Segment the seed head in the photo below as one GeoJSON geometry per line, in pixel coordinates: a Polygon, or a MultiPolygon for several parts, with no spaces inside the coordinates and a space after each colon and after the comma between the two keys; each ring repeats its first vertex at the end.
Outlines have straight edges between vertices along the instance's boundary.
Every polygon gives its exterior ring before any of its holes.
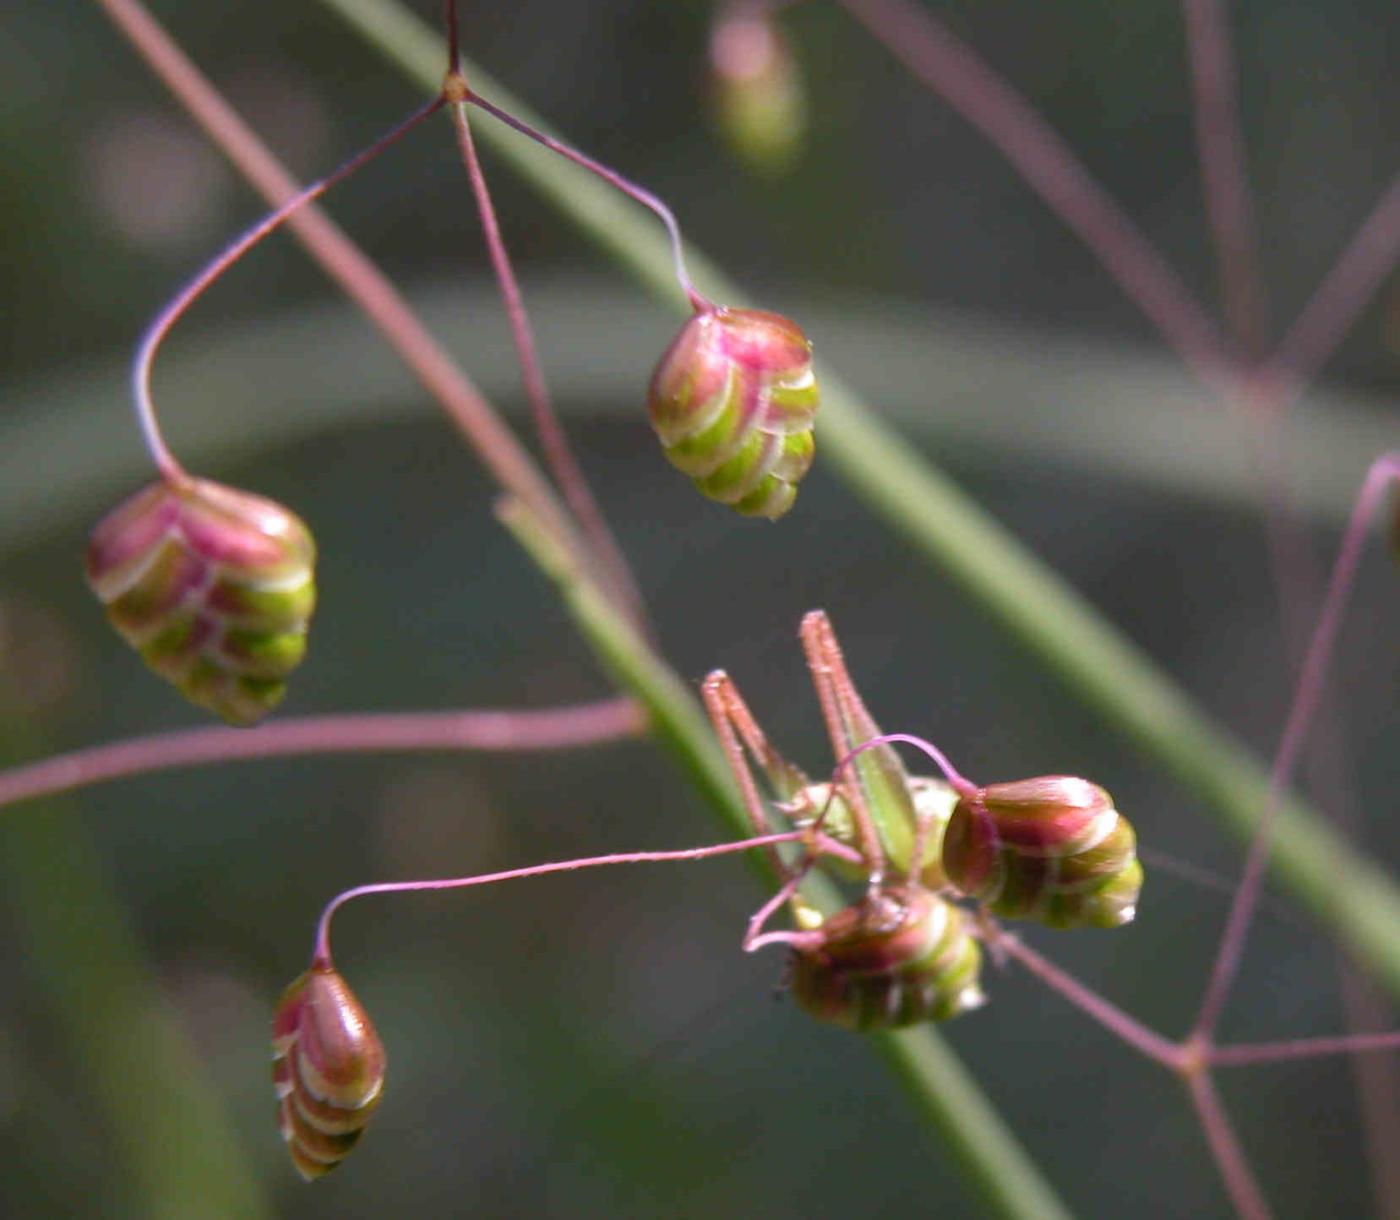
{"type": "Polygon", "coordinates": [[[353,1148],[381,1098],[385,1074],[385,1051],[372,1022],[341,976],[329,966],[317,963],[284,991],[273,1020],[273,1079],[278,1102],[278,1124],[297,1171],[309,1182],[331,1171],[353,1148]]]}
{"type": "Polygon", "coordinates": [[[981,955],[964,912],[937,895],[915,884],[901,884],[876,890],[822,922],[820,947],[796,951],[791,984],[795,1002],[812,1016],[857,1031],[902,1027],[927,1020],[945,1020],[986,1002],[978,981],[981,955]]]}
{"type": "Polygon", "coordinates": [[[315,545],[310,531],[296,515],[273,501],[211,481],[195,479],[183,484],[161,481],[148,486],[110,512],[93,531],[86,554],[86,577],[115,627],[154,671],[171,682],[193,703],[208,708],[233,725],[252,725],[283,698],[286,678],[304,657],[308,624],[316,599],[314,579],[315,545]]]}
{"type": "Polygon", "coordinates": [[[811,464],[814,452],[813,423],[820,396],[811,363],[811,344],[792,321],[774,313],[721,307],[696,314],[686,323],[659,362],[647,396],[651,420],[670,462],[691,477],[700,492],[745,514],[777,519],[793,505],[797,484],[811,464]]]}
{"type": "Polygon", "coordinates": [[[943,839],[943,865],[950,882],[964,893],[985,903],[991,911],[1009,918],[1030,918],[1054,927],[1096,926],[1117,927],[1132,920],[1143,879],[1133,827],[1116,809],[1107,791],[1085,780],[1068,776],[1047,776],[981,787],[974,798],[961,797],[954,809],[943,839]]]}

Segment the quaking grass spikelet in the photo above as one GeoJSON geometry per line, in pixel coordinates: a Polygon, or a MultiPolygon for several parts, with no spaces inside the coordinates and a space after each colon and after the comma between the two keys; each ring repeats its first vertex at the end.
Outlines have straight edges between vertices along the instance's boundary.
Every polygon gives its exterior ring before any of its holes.
{"type": "Polygon", "coordinates": [[[326,963],[316,963],[289,986],[277,1006],[273,1024],[273,1079],[278,1101],[278,1124],[296,1169],[308,1182],[329,1173],[354,1147],[380,1100],[385,1076],[385,1051],[373,1024],[343,978],[326,963]]]}
{"type": "Polygon", "coordinates": [[[943,839],[943,865],[949,879],[960,891],[985,903],[992,912],[1005,917],[1031,919],[1053,927],[1117,927],[1132,920],[1143,879],[1134,830],[1104,789],[1074,776],[1045,776],[983,787],[957,801],[943,839]]]}
{"type": "Polygon", "coordinates": [[[648,399],[650,418],[670,462],[689,476],[701,493],[746,515],[776,519],[788,511],[814,455],[814,420],[819,401],[809,342],[797,324],[775,313],[722,307],[701,310],[685,324],[660,361],[652,379],[648,399]]]}
{"type": "Polygon", "coordinates": [[[878,888],[822,922],[820,945],[795,949],[791,988],[795,1002],[813,1017],[856,1031],[897,1028],[928,1020],[946,1020],[986,1002],[978,981],[982,953],[969,928],[966,913],[943,898],[913,883],[878,888]]]}
{"type": "Polygon", "coordinates": [[[309,620],[317,598],[314,580],[315,544],[309,529],[295,514],[273,501],[208,480],[190,479],[180,482],[161,480],[143,489],[107,515],[93,531],[86,554],[86,577],[115,627],[154,671],[169,681],[190,700],[237,726],[251,725],[268,713],[283,698],[287,677],[304,657],[309,620]]]}

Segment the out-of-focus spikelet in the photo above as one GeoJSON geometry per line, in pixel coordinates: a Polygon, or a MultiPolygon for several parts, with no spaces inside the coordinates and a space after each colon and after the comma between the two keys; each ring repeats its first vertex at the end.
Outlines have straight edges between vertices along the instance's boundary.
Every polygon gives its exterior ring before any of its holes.
{"type": "Polygon", "coordinates": [[[962,892],[985,903],[991,911],[1006,917],[1031,919],[1053,927],[1117,927],[1133,920],[1143,877],[1133,826],[1117,811],[1108,792],[1084,779],[1067,776],[1046,776],[988,786],[957,802],[943,838],[943,865],[950,882],[962,892]]]}
{"type": "Polygon", "coordinates": [[[252,725],[282,700],[288,675],[304,657],[308,624],[317,597],[314,580],[315,545],[310,531],[296,515],[273,501],[207,480],[198,479],[179,484],[161,481],[147,487],[106,515],[92,533],[86,556],[87,579],[118,631],[140,654],[150,668],[176,686],[188,699],[236,725],[252,725]]]}
{"type": "Polygon", "coordinates": [[[798,325],[775,313],[722,307],[697,313],[686,323],[659,362],[647,396],[650,418],[670,462],[689,476],[703,494],[748,515],[777,519],[793,505],[797,484],[811,465],[814,453],[813,425],[820,397],[811,362],[811,346],[798,325]]]}
{"type": "Polygon", "coordinates": [[[331,1171],[352,1149],[381,1099],[385,1075],[385,1052],[372,1022],[341,976],[329,966],[315,964],[288,987],[279,1002],[273,1021],[273,1078],[278,1101],[278,1123],[296,1169],[309,1182],[331,1171]]]}
{"type": "Polygon", "coordinates": [[[928,1020],[945,1020],[981,1005],[986,1000],[979,984],[981,953],[963,911],[932,892],[910,883],[878,889],[826,919],[819,927],[824,936],[820,947],[795,952],[791,986],[796,1003],[814,1017],[857,1031],[896,1028],[928,1020]]]}
{"type": "Polygon", "coordinates": [[[801,155],[807,128],[807,96],[795,57],[776,19],[752,7],[735,5],[720,14],[712,32],[709,51],[710,90],[717,126],[732,151],[747,165],[763,174],[779,174],[789,170],[801,155]]]}

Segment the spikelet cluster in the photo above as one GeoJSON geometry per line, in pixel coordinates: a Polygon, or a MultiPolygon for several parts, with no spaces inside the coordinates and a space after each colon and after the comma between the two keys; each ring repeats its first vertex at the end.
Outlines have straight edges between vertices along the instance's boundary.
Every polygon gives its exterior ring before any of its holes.
{"type": "Polygon", "coordinates": [[[943,864],[949,879],[960,891],[983,902],[994,913],[1011,918],[1024,918],[1063,928],[1083,926],[1116,927],[1133,920],[1143,877],[1133,827],[1116,809],[1108,792],[1084,779],[1066,776],[1048,776],[990,785],[957,801],[943,841],[943,864]]]}
{"type": "Polygon", "coordinates": [[[148,486],[109,513],[92,533],[86,556],[86,577],[115,627],[154,671],[168,680],[190,700],[235,725],[253,725],[282,699],[287,677],[304,657],[308,624],[316,599],[314,577],[315,545],[310,531],[296,515],[273,501],[207,480],[198,479],[179,484],[163,481],[148,486]]]}
{"type": "Polygon", "coordinates": [[[810,466],[814,455],[813,424],[820,396],[811,361],[811,346],[800,328],[780,315],[756,310],[717,308],[697,313],[683,327],[662,358],[652,378],[648,398],[650,418],[670,462],[689,476],[702,493],[747,515],[778,519],[792,506],[798,483],[810,466]]]}
{"type": "Polygon", "coordinates": [[[814,1017],[856,1031],[897,1028],[928,1020],[945,1020],[983,1004],[985,997],[978,982],[981,954],[964,912],[939,896],[913,883],[881,887],[823,921],[821,946],[795,952],[790,989],[798,1006],[814,1017]]]}
{"type": "Polygon", "coordinates": [[[341,976],[327,965],[315,964],[288,987],[277,1006],[273,1024],[273,1079],[278,1102],[278,1124],[296,1169],[308,1182],[329,1173],[353,1149],[381,1098],[385,1075],[385,1052],[372,1022],[341,976]]]}

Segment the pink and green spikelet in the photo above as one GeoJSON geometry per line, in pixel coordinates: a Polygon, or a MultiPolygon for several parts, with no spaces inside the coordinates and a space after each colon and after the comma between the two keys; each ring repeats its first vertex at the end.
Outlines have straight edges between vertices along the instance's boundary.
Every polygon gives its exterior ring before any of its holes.
{"type": "Polygon", "coordinates": [[[718,307],[699,312],[686,323],[659,362],[647,396],[651,420],[670,462],[689,476],[702,493],[747,515],[778,519],[792,506],[798,482],[810,467],[814,454],[813,426],[820,395],[812,368],[810,343],[795,323],[774,313],[718,307]]]}
{"type": "Polygon", "coordinates": [[[986,1000],[978,981],[982,954],[963,911],[936,894],[912,883],[873,890],[858,902],[827,918],[821,926],[822,939],[819,947],[796,950],[790,987],[796,1003],[811,1016],[856,1031],[898,1028],[929,1020],[945,1020],[981,1005],[986,1000]]]}
{"type": "Polygon", "coordinates": [[[276,502],[207,480],[195,479],[180,483],[161,481],[146,487],[107,515],[92,533],[86,556],[87,579],[116,628],[153,670],[176,686],[187,698],[236,726],[255,724],[283,699],[287,677],[304,657],[309,620],[317,600],[314,579],[315,545],[310,531],[298,517],[276,502]]]}
{"type": "Polygon", "coordinates": [[[1006,917],[1032,919],[1053,927],[1117,927],[1132,920],[1143,879],[1133,827],[1115,808],[1107,791],[1085,780],[1068,776],[1048,776],[990,785],[958,801],[943,837],[943,864],[949,880],[964,893],[985,903],[992,912],[1006,917]]]}
{"type": "Polygon", "coordinates": [[[745,8],[725,12],[715,24],[710,43],[711,95],[719,130],[733,152],[747,165],[765,174],[779,174],[789,169],[801,155],[807,127],[807,96],[796,61],[778,23],[771,16],[745,8]]]}
{"type": "Polygon", "coordinates": [[[278,1003],[273,1022],[273,1080],[277,1098],[279,1127],[297,1171],[308,1181],[324,1176],[337,1166],[356,1144],[382,1096],[386,1065],[385,1050],[366,1012],[341,976],[328,965],[317,962],[289,986],[278,1003]]]}

